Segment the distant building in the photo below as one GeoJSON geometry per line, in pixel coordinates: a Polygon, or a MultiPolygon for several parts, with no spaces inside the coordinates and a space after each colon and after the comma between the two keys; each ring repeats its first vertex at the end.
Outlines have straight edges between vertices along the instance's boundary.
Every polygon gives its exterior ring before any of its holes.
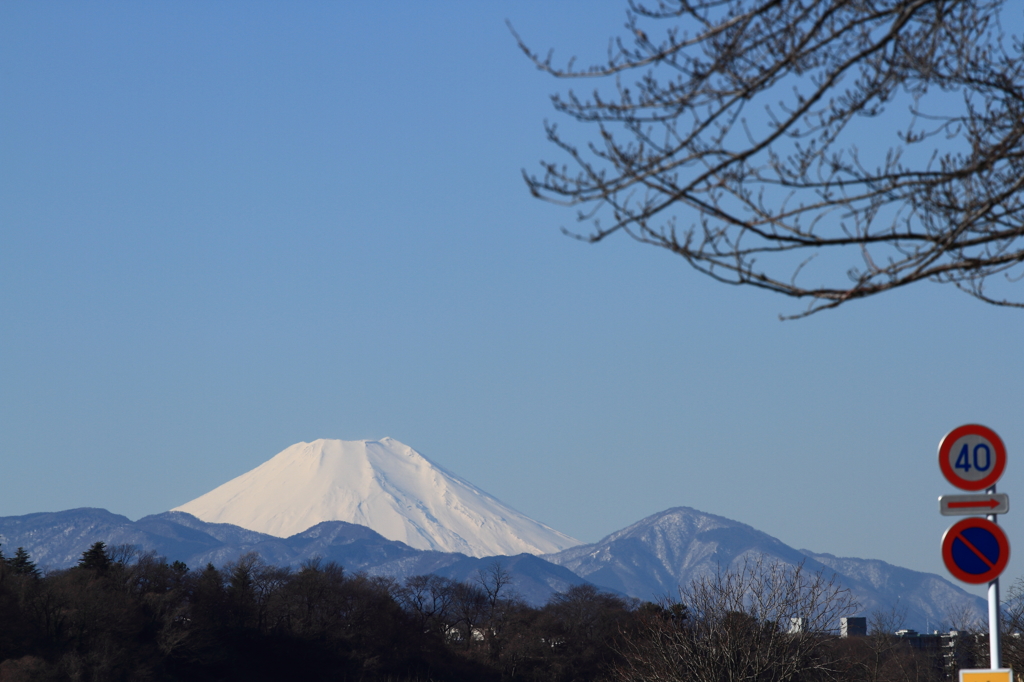
{"type": "Polygon", "coordinates": [[[928,652],[936,655],[938,661],[945,671],[947,679],[954,679],[959,668],[980,667],[971,652],[987,648],[987,634],[971,634],[963,631],[951,630],[947,632],[934,631],[930,634],[902,628],[894,633],[900,640],[916,650],[928,652]]]}
{"type": "Polygon", "coordinates": [[[844,638],[851,637],[859,637],[866,636],[867,632],[867,628],[866,617],[844,617],[840,619],[840,636],[844,638]]]}

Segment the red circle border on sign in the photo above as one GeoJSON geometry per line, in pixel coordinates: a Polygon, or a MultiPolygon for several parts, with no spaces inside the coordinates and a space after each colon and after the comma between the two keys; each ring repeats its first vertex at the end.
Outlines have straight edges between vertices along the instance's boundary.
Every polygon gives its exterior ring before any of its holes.
{"type": "Polygon", "coordinates": [[[1002,440],[994,431],[985,426],[974,424],[967,424],[950,431],[940,442],[938,452],[939,466],[946,479],[954,486],[964,490],[973,491],[983,490],[992,486],[1001,476],[1006,466],[1006,450],[1002,440]],[[958,476],[953,469],[949,462],[949,452],[955,442],[965,435],[978,435],[989,441],[994,447],[995,464],[991,473],[984,478],[976,481],[968,481],[958,476]]]}
{"type": "Polygon", "coordinates": [[[959,580],[972,584],[984,584],[996,579],[1004,570],[1008,562],[1010,554],[1009,542],[1005,534],[999,526],[985,518],[979,517],[971,517],[962,520],[950,527],[942,537],[942,555],[944,563],[951,574],[959,580]],[[981,527],[993,534],[999,544],[1000,552],[998,560],[990,570],[982,574],[971,574],[960,569],[952,559],[952,548],[953,542],[963,529],[981,527]]]}

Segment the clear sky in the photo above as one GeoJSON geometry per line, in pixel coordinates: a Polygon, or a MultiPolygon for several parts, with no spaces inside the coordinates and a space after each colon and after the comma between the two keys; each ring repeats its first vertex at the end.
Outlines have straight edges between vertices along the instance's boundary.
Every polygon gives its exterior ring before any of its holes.
{"type": "MultiPolygon", "coordinates": [[[[181,505],[302,440],[394,437],[542,522],[589,542],[656,512],[681,504],[748,523],[798,548],[883,560],[944,575],[938,541],[949,520],[938,516],[936,496],[952,492],[935,463],[942,434],[963,422],[982,422],[1000,432],[1011,453],[1001,492],[1024,490],[1024,311],[988,307],[949,287],[925,283],[791,323],[777,318],[803,309],[796,300],[712,283],[669,254],[617,237],[593,247],[563,237],[558,227],[574,225],[572,211],[531,199],[519,174],[556,154],[544,139],[543,120],[556,117],[547,97],[564,87],[538,71],[518,52],[504,19],[539,48],[598,59],[625,19],[622,2],[298,3],[2,3],[0,16],[0,516],[94,505],[135,518],[181,505]]],[[[1003,518],[1012,543],[1024,549],[1024,510],[1003,518]]],[[[1024,575],[1024,562],[1011,558],[1008,578],[1024,575]]]]}

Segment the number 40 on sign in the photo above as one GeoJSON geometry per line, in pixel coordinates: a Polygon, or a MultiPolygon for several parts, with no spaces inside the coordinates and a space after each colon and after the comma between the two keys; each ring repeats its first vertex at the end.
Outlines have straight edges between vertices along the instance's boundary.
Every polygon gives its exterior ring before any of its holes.
{"type": "MultiPolygon", "coordinates": [[[[979,472],[985,472],[990,469],[992,462],[991,448],[986,443],[977,443],[973,449],[973,468],[979,472]],[[981,452],[984,458],[984,464],[979,463],[979,452],[981,452]]],[[[963,469],[964,472],[970,472],[972,469],[968,443],[964,443],[954,465],[954,469],[963,469]]]]}
{"type": "Polygon", "coordinates": [[[1003,442],[995,432],[986,427],[974,424],[962,426],[950,432],[943,438],[939,448],[939,460],[940,468],[948,481],[960,489],[971,491],[983,490],[992,486],[1001,476],[1006,464],[1006,451],[1003,442]]]}

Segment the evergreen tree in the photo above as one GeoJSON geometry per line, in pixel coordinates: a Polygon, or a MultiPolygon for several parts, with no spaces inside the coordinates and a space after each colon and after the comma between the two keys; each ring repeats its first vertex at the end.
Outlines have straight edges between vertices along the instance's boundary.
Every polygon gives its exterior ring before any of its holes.
{"type": "Polygon", "coordinates": [[[104,573],[109,567],[111,562],[106,550],[106,545],[103,541],[98,541],[91,546],[88,550],[83,553],[82,557],[77,566],[79,568],[92,569],[99,573],[104,573]]]}
{"type": "Polygon", "coordinates": [[[35,563],[31,561],[28,552],[22,547],[18,547],[14,556],[6,561],[7,566],[16,574],[21,575],[30,575],[35,577],[39,577],[40,573],[35,563]]]}

